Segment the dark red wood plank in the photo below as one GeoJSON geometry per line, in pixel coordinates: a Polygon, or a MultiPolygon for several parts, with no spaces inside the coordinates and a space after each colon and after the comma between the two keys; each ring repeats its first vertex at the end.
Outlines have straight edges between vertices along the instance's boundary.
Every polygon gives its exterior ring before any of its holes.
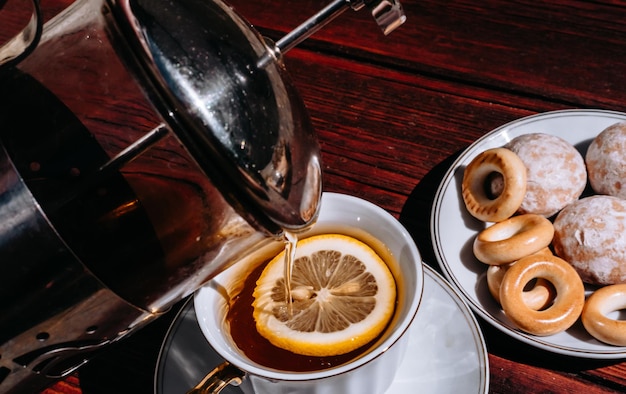
{"type": "MultiPolygon", "coordinates": [[[[626,97],[626,79],[621,77],[626,62],[624,37],[625,27],[620,21],[626,13],[626,4],[619,2],[610,3],[581,1],[536,2],[530,1],[504,2],[490,1],[477,3],[463,0],[445,2],[410,0],[402,2],[407,15],[407,22],[386,38],[377,29],[366,10],[355,12],[349,10],[301,45],[320,51],[331,52],[445,79],[456,79],[468,84],[485,85],[504,92],[512,91],[559,101],[566,105],[618,109],[623,108],[626,97]]],[[[231,4],[255,26],[276,40],[329,2],[324,0],[284,1],[268,4],[243,0],[230,0],[231,4]]]]}
{"type": "Polygon", "coordinates": [[[515,119],[542,111],[566,108],[562,104],[526,98],[518,95],[494,93],[482,88],[441,81],[418,75],[357,63],[302,50],[294,50],[285,61],[308,107],[322,144],[324,169],[327,175],[326,189],[357,191],[398,215],[406,198],[425,175],[452,153],[460,151],[487,132],[500,125],[515,119]]]}

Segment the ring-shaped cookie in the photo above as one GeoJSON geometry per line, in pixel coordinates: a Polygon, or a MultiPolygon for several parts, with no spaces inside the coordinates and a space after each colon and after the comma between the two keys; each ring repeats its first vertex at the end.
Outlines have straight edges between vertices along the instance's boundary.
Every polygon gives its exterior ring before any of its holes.
{"type": "Polygon", "coordinates": [[[607,315],[612,312],[624,309],[626,308],[626,284],[615,284],[606,286],[598,289],[588,298],[584,306],[581,319],[585,328],[592,336],[600,341],[613,345],[620,346],[626,346],[626,321],[618,320],[610,318],[607,315]]]}
{"type": "Polygon", "coordinates": [[[474,240],[473,249],[474,254],[478,260],[486,264],[495,265],[507,264],[533,254],[550,245],[554,235],[554,228],[552,223],[543,216],[535,214],[526,214],[512,217],[501,222],[496,223],[480,232],[474,240]]]}
{"type": "Polygon", "coordinates": [[[552,335],[565,330],[572,326],[581,314],[585,302],[584,285],[574,268],[567,262],[555,256],[533,255],[521,259],[511,266],[503,278],[500,289],[500,299],[503,311],[510,320],[520,329],[528,333],[540,336],[552,335]],[[556,291],[556,296],[553,303],[545,309],[539,310],[533,310],[526,305],[523,300],[523,291],[526,284],[536,278],[542,278],[548,280],[554,287],[556,291]]]}
{"type": "MultiPolygon", "coordinates": [[[[523,291],[523,298],[526,305],[533,310],[539,310],[548,306],[554,299],[555,293],[554,288],[546,279],[538,278],[531,288],[523,291]]],[[[516,264],[514,263],[499,265],[491,265],[487,270],[487,282],[490,293],[495,300],[500,304],[500,290],[502,279],[512,264],[516,264]]],[[[535,254],[552,255],[552,253],[547,246],[535,254]]]]}
{"type": "Polygon", "coordinates": [[[527,170],[521,159],[511,150],[504,148],[493,148],[482,152],[469,163],[465,169],[462,184],[462,196],[466,207],[470,214],[480,220],[490,222],[499,222],[512,216],[519,208],[524,198],[526,192],[527,170]],[[493,173],[502,174],[503,186],[501,193],[496,196],[490,196],[488,192],[489,188],[488,181],[493,173]]]}

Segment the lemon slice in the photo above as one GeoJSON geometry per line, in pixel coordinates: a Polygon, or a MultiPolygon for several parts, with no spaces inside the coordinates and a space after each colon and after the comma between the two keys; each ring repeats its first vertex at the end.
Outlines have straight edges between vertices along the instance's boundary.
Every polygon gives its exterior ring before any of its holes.
{"type": "Polygon", "coordinates": [[[258,332],[276,346],[298,354],[321,357],[345,354],[366,344],[378,336],[386,327],[394,312],[396,297],[396,287],[394,279],[387,265],[369,246],[354,238],[339,234],[324,234],[298,241],[292,272],[291,289],[293,302],[291,314],[286,299],[284,271],[284,252],[272,259],[259,277],[254,293],[253,312],[258,332]]]}

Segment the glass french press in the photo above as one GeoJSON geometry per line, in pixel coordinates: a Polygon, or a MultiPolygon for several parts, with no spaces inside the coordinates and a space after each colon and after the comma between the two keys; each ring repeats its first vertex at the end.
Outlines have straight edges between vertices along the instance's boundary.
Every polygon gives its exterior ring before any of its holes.
{"type": "Polygon", "coordinates": [[[78,0],[42,27],[38,1],[34,0],[33,16],[20,34],[0,48],[0,266],[0,393],[33,392],[79,368],[93,351],[121,339],[154,319],[222,270],[271,244],[281,243],[284,230],[299,231],[315,222],[322,188],[319,146],[303,104],[280,61],[280,56],[345,10],[368,7],[386,34],[405,21],[400,4],[393,0],[336,0],[276,43],[269,43],[229,6],[220,0],[78,0]]]}

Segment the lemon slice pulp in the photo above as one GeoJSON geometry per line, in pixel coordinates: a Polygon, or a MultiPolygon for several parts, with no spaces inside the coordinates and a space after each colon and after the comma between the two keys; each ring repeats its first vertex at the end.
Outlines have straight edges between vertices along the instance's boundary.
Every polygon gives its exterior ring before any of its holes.
{"type": "Polygon", "coordinates": [[[394,312],[396,297],[396,283],[386,263],[366,244],[354,238],[340,234],[323,234],[298,241],[292,272],[291,284],[292,302],[290,314],[285,288],[284,267],[284,252],[272,259],[261,273],[254,291],[253,312],[258,332],[275,346],[303,355],[323,357],[343,354],[359,348],[376,338],[386,327],[394,312]]]}

